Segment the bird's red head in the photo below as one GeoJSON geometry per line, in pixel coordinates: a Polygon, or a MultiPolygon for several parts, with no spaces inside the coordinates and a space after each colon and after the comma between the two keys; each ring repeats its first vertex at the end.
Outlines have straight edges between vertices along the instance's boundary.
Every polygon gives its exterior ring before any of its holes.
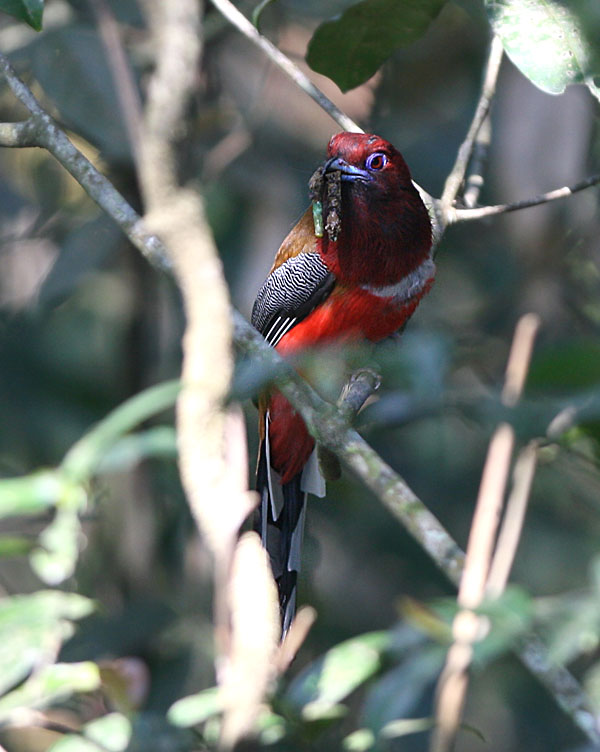
{"type": "Polygon", "coordinates": [[[325,235],[320,244],[321,256],[340,279],[354,283],[371,283],[385,285],[400,279],[419,265],[427,256],[431,247],[431,225],[428,213],[412,181],[410,172],[401,154],[391,143],[376,135],[344,132],[331,137],[328,147],[328,158],[323,167],[324,173],[339,171],[341,181],[341,231],[337,241],[331,241],[325,235]]]}
{"type": "Polygon", "coordinates": [[[408,168],[401,154],[391,143],[376,135],[343,132],[333,136],[329,142],[327,151],[329,158],[329,162],[333,168],[338,168],[342,174],[342,180],[350,182],[359,182],[381,187],[393,192],[411,185],[411,176],[408,168]]]}

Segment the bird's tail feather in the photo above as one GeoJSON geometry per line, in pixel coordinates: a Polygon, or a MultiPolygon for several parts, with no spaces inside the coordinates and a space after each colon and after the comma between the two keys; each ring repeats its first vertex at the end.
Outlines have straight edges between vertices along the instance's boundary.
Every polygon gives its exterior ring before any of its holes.
{"type": "Polygon", "coordinates": [[[260,501],[255,528],[260,534],[262,542],[269,555],[273,573],[278,588],[283,637],[287,632],[295,614],[298,574],[300,570],[301,552],[305,518],[307,493],[301,489],[302,472],[297,474],[289,483],[281,485],[278,475],[270,466],[269,455],[268,438],[265,438],[261,446],[257,475],[257,490],[260,495],[260,501]]]}

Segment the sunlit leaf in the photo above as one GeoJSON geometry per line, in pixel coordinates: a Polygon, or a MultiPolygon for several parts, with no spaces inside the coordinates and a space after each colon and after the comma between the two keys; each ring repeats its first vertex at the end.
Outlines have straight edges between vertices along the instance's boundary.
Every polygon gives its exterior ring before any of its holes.
{"type": "Polygon", "coordinates": [[[369,729],[359,729],[345,737],[342,742],[342,748],[350,752],[366,752],[372,748],[376,739],[375,734],[369,729]]]}
{"type": "Polygon", "coordinates": [[[187,697],[181,698],[172,705],[167,714],[168,721],[176,726],[185,727],[189,727],[203,723],[210,717],[221,711],[221,704],[218,694],[218,688],[212,687],[187,697]]]}
{"type": "Polygon", "coordinates": [[[44,7],[44,0],[0,0],[0,11],[8,14],[26,23],[37,31],[41,31],[42,27],[42,19],[44,7]]]}
{"type": "Polygon", "coordinates": [[[382,654],[390,644],[390,635],[385,632],[374,632],[341,643],[330,650],[323,656],[311,664],[294,679],[284,696],[302,713],[308,713],[312,719],[336,705],[363,683],[374,675],[382,667],[382,654]]]}
{"type": "Polygon", "coordinates": [[[73,633],[72,621],[82,618],[93,610],[93,602],[79,595],[57,591],[40,591],[30,595],[18,595],[0,600],[0,694],[4,693],[27,675],[34,666],[42,665],[44,661],[53,659],[58,646],[73,633]]]}
{"type": "Polygon", "coordinates": [[[47,752],[105,752],[105,748],[99,746],[95,743],[76,734],[68,734],[60,738],[60,739],[48,748],[47,752]]]}
{"type": "Polygon", "coordinates": [[[19,478],[0,479],[0,518],[9,516],[39,514],[46,511],[56,505],[69,489],[69,484],[64,481],[59,474],[52,471],[41,471],[19,478]]]}
{"type": "Polygon", "coordinates": [[[584,83],[596,97],[600,99],[600,44],[597,33],[586,27],[585,3],[573,0],[567,3],[562,0],[485,0],[488,15],[494,31],[501,39],[505,50],[513,62],[537,87],[550,94],[561,94],[569,84],[584,83]]]}
{"type": "Polygon", "coordinates": [[[343,92],[363,83],[372,76],[396,48],[407,46],[420,38],[440,11],[446,0],[364,0],[352,6],[339,17],[326,22],[319,26],[310,42],[306,59],[311,68],[333,80],[343,92]]]}
{"type": "Polygon", "coordinates": [[[0,721],[4,720],[9,717],[10,713],[19,708],[40,708],[65,699],[77,692],[88,692],[97,689],[100,685],[100,675],[97,665],[90,661],[72,664],[60,663],[49,665],[34,673],[21,685],[16,689],[0,698],[0,721]]]}
{"type": "Polygon", "coordinates": [[[131,724],[127,717],[120,713],[114,712],[86,724],[83,729],[85,737],[98,743],[103,748],[109,752],[123,752],[128,746],[132,730],[131,724]]]}

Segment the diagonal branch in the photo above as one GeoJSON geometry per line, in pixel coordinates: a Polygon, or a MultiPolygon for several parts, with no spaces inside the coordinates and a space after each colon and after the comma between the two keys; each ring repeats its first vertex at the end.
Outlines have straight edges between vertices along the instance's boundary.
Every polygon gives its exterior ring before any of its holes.
{"type": "Polygon", "coordinates": [[[300,88],[337,122],[341,128],[347,131],[363,133],[363,129],[339,108],[315,86],[311,80],[292,61],[264,36],[260,34],[254,25],[228,0],[211,0],[212,4],[218,9],[221,14],[245,36],[264,51],[274,64],[278,67],[300,88]]]}

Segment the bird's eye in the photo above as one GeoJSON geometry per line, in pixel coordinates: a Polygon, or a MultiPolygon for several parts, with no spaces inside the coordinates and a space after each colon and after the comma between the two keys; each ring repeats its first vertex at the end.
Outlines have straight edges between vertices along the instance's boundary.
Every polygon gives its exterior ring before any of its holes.
{"type": "Polygon", "coordinates": [[[381,170],[387,165],[388,161],[388,157],[384,153],[380,152],[375,152],[368,157],[366,161],[366,167],[371,170],[381,170]]]}

